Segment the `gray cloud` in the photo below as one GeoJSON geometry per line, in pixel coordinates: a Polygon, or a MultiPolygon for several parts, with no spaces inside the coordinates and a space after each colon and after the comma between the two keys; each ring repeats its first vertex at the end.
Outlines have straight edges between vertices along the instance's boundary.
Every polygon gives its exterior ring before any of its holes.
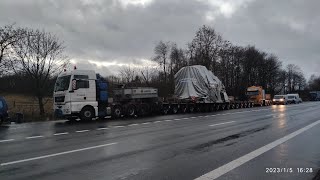
{"type": "Polygon", "coordinates": [[[151,59],[154,45],[160,40],[177,42],[179,46],[185,47],[186,43],[192,40],[196,30],[203,24],[211,25],[228,40],[236,44],[244,46],[250,44],[270,53],[277,55],[285,64],[294,63],[301,66],[307,76],[317,72],[320,76],[320,52],[318,51],[320,36],[317,31],[320,27],[320,15],[317,8],[320,3],[314,0],[305,2],[297,0],[278,1],[272,0],[268,1],[240,0],[235,1],[229,0],[152,0],[144,5],[131,4],[125,5],[119,0],[83,0],[79,1],[65,0],[50,0],[46,1],[30,0],[1,0],[0,5],[0,25],[9,24],[15,22],[17,25],[43,29],[56,34],[64,41],[67,47],[67,53],[72,59],[76,60],[79,68],[90,68],[98,70],[103,74],[111,74],[116,72],[117,64],[142,64],[141,59],[151,59]],[[91,61],[112,63],[107,66],[98,66],[91,61]]]}

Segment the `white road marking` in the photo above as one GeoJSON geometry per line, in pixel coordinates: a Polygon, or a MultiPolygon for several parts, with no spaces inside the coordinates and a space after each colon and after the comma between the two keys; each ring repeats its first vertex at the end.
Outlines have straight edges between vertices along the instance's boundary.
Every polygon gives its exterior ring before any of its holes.
{"type": "Polygon", "coordinates": [[[183,119],[174,119],[172,120],[177,121],[181,120],[183,119]]]}
{"type": "Polygon", "coordinates": [[[78,130],[80,131],[76,131],[76,133],[81,133],[91,131],[89,130],[78,130]]]}
{"type": "Polygon", "coordinates": [[[145,122],[147,123],[141,123],[144,125],[150,124],[150,122],[145,122]]]}
{"type": "Polygon", "coordinates": [[[152,122],[155,123],[161,123],[163,121],[154,121],[156,122],[152,122]]]}
{"type": "Polygon", "coordinates": [[[52,154],[36,157],[25,159],[9,162],[5,163],[1,163],[0,166],[5,166],[9,165],[16,164],[24,162],[32,161],[46,158],[54,157],[56,156],[68,154],[82,151],[94,149],[108,146],[117,144],[117,142],[113,142],[115,143],[102,144],[102,145],[93,146],[85,148],[78,149],[74,150],[66,151],[58,153],[52,154]]]}
{"type": "Polygon", "coordinates": [[[45,136],[29,136],[31,137],[26,137],[26,139],[30,139],[43,138],[45,136]]]}
{"type": "Polygon", "coordinates": [[[114,128],[122,128],[126,126],[124,126],[114,126],[114,128]]]}
{"type": "Polygon", "coordinates": [[[68,132],[64,132],[62,133],[58,133],[52,134],[55,136],[65,135],[70,134],[68,132]]]}
{"type": "Polygon", "coordinates": [[[181,118],[184,119],[190,119],[188,118],[181,118]]]}
{"type": "Polygon", "coordinates": [[[210,179],[212,180],[218,178],[223,175],[236,168],[253,159],[268,151],[281,144],[308,130],[313,127],[319,124],[320,124],[320,120],[317,121],[294,132],[281,138],[266,145],[243,156],[228,163],[206,174],[195,179],[196,180],[206,180],[210,179]]]}
{"type": "Polygon", "coordinates": [[[171,122],[173,120],[163,120],[166,122],[171,122]]]}
{"type": "Polygon", "coordinates": [[[192,119],[193,119],[198,117],[189,117],[192,119]]]}
{"type": "Polygon", "coordinates": [[[15,141],[13,140],[15,139],[8,139],[6,140],[0,140],[0,143],[5,142],[15,141]]]}
{"type": "Polygon", "coordinates": [[[236,121],[230,121],[228,122],[220,123],[216,124],[208,125],[212,127],[214,126],[217,126],[227,124],[234,123],[236,121]]]}
{"type": "Polygon", "coordinates": [[[108,128],[97,128],[97,130],[106,130],[110,128],[108,128]]]}
{"type": "Polygon", "coordinates": [[[131,125],[127,125],[130,126],[136,126],[140,124],[129,124],[131,125]]]}

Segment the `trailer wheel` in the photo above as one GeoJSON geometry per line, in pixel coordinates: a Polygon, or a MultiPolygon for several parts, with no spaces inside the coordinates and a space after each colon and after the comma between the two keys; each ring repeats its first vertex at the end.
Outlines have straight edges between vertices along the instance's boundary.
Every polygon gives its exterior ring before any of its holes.
{"type": "Polygon", "coordinates": [[[210,105],[209,110],[209,112],[214,112],[215,109],[213,105],[210,105]]]}
{"type": "Polygon", "coordinates": [[[136,112],[135,113],[136,109],[135,111],[135,106],[134,105],[130,105],[127,107],[127,111],[126,115],[130,116],[134,116],[136,112]]]}
{"type": "Polygon", "coordinates": [[[165,106],[164,106],[162,110],[162,113],[165,115],[169,114],[168,113],[170,108],[165,106]]]}
{"type": "Polygon", "coordinates": [[[226,105],[226,110],[229,110],[230,108],[230,104],[226,105]]]}
{"type": "Polygon", "coordinates": [[[172,112],[173,114],[177,114],[179,110],[179,108],[177,106],[173,106],[172,108],[172,112]]]}
{"type": "Polygon", "coordinates": [[[85,106],[80,112],[80,119],[85,121],[89,121],[93,119],[95,117],[95,113],[93,108],[88,106],[85,106]]]}
{"type": "Polygon", "coordinates": [[[243,108],[247,108],[248,106],[248,104],[246,103],[244,103],[243,108]]]}
{"type": "Polygon", "coordinates": [[[220,109],[220,105],[216,105],[215,108],[216,112],[217,111],[220,109]]]}
{"type": "Polygon", "coordinates": [[[140,116],[144,116],[148,114],[149,110],[148,111],[149,108],[147,104],[141,104],[139,108],[139,114],[140,116]]]}
{"type": "Polygon", "coordinates": [[[190,106],[189,108],[189,112],[192,113],[196,110],[195,109],[194,106],[190,106]]]}
{"type": "Polygon", "coordinates": [[[114,118],[120,118],[122,113],[121,108],[120,106],[115,106],[113,110],[112,115],[114,118]]]}
{"type": "Polygon", "coordinates": [[[185,106],[182,107],[182,112],[185,113],[187,113],[187,107],[185,106]]]}
{"type": "Polygon", "coordinates": [[[239,104],[238,103],[235,105],[235,109],[238,109],[239,108],[239,104]]]}

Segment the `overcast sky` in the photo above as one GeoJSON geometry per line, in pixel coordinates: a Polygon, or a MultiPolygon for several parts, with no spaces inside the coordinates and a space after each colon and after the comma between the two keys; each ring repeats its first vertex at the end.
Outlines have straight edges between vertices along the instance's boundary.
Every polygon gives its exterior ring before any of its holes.
{"type": "Polygon", "coordinates": [[[66,54],[71,58],[71,62],[77,64],[78,69],[94,69],[105,75],[117,73],[118,67],[123,65],[140,66],[150,64],[148,60],[152,57],[155,44],[161,40],[177,42],[180,47],[184,48],[193,38],[198,28],[205,24],[214,27],[225,39],[242,46],[253,45],[262,50],[277,55],[284,65],[291,63],[299,65],[307,77],[313,74],[320,75],[320,14],[319,10],[320,1],[312,0],[225,0],[0,0],[0,25],[16,23],[16,25],[44,29],[57,35],[66,45],[66,54]]]}

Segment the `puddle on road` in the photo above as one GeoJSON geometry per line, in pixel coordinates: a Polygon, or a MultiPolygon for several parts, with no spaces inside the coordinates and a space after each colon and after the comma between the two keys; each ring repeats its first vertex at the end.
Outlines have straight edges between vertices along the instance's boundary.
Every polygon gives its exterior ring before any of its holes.
{"type": "MultiPolygon", "coordinates": [[[[213,146],[213,145],[220,144],[224,143],[228,141],[233,140],[250,135],[257,132],[262,131],[270,127],[270,125],[268,125],[258,128],[256,128],[245,131],[235,134],[222,138],[211,141],[201,144],[195,146],[190,148],[191,150],[198,151],[207,150],[213,146]]],[[[233,142],[226,145],[227,146],[229,146],[234,144],[237,142],[233,142]]]]}

